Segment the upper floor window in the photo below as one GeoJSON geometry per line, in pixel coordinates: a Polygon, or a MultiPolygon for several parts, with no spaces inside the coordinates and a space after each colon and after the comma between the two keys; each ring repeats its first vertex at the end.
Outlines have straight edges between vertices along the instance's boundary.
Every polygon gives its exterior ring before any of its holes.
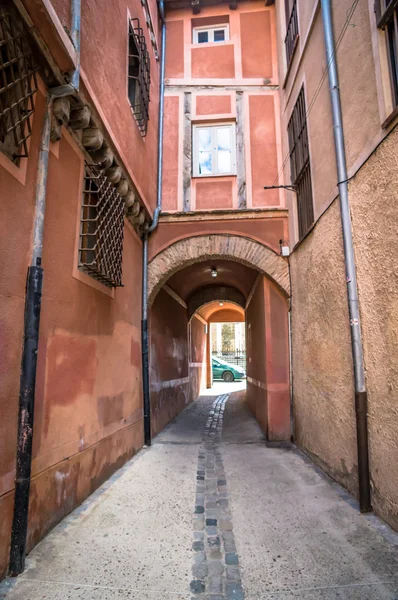
{"type": "Polygon", "coordinates": [[[36,73],[38,69],[35,63],[28,41],[26,33],[23,28],[20,20],[13,13],[0,9],[0,150],[18,165],[20,159],[28,156],[28,140],[32,133],[32,118],[34,110],[34,97],[37,90],[37,82],[36,73]]]}
{"type": "Polygon", "coordinates": [[[129,26],[128,70],[128,95],[131,107],[139,129],[142,136],[146,136],[149,117],[150,85],[150,59],[143,30],[140,26],[139,19],[130,19],[129,26]]]}
{"type": "Polygon", "coordinates": [[[299,34],[298,27],[297,4],[297,0],[285,0],[286,26],[286,31],[285,42],[287,65],[289,66],[292,59],[298,38],[299,34]]]}
{"type": "Polygon", "coordinates": [[[392,97],[394,106],[398,106],[398,0],[376,0],[375,6],[376,8],[377,22],[377,26],[385,31],[390,76],[392,97]]]}
{"type": "Polygon", "coordinates": [[[204,43],[217,42],[221,42],[229,40],[229,24],[221,24],[219,25],[203,27],[195,27],[193,30],[193,43],[197,43],[199,44],[204,43]]]}
{"type": "Polygon", "coordinates": [[[124,220],[124,202],[122,197],[117,193],[116,189],[99,170],[94,167],[86,165],[83,194],[79,251],[79,269],[85,272],[98,281],[108,287],[117,287],[122,285],[122,263],[124,220]]]}
{"type": "Polygon", "coordinates": [[[194,126],[193,134],[193,172],[194,176],[231,175],[235,174],[236,170],[236,161],[235,124],[228,124],[226,125],[202,126],[194,126]]]}
{"type": "Polygon", "coordinates": [[[291,175],[292,184],[296,187],[299,234],[300,239],[305,235],[312,224],[314,220],[311,175],[310,159],[305,100],[304,87],[302,87],[288,123],[288,133],[291,175]]]}

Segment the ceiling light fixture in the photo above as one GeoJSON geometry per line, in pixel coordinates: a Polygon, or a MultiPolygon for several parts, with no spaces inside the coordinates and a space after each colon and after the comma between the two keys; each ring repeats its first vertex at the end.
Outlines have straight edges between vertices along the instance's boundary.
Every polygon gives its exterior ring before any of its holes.
{"type": "Polygon", "coordinates": [[[218,273],[216,267],[212,267],[211,270],[211,275],[213,278],[217,277],[218,273]]]}
{"type": "Polygon", "coordinates": [[[221,300],[219,303],[220,306],[223,306],[224,304],[221,300]]]}

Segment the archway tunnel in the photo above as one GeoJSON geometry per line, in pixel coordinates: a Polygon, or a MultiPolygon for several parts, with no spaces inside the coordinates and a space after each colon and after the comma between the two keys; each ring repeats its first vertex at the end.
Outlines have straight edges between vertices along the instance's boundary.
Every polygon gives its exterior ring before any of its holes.
{"type": "Polygon", "coordinates": [[[290,439],[290,403],[288,319],[288,298],[286,293],[276,281],[262,272],[254,263],[250,266],[234,259],[207,256],[178,269],[172,268],[168,277],[163,276],[161,286],[157,286],[151,297],[151,305],[149,315],[150,353],[151,428],[153,437],[190,403],[196,400],[203,391],[213,385],[211,327],[217,323],[245,323],[244,365],[246,385],[246,404],[261,426],[268,441],[282,441],[290,439]]]}

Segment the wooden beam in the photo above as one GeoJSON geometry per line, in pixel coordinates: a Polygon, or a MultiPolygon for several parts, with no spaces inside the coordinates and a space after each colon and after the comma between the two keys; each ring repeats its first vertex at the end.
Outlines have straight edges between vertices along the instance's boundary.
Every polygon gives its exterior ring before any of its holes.
{"type": "Polygon", "coordinates": [[[274,5],[275,0],[265,0],[265,6],[270,6],[274,5]]]}
{"type": "Polygon", "coordinates": [[[237,0],[230,0],[229,4],[229,8],[232,10],[236,10],[237,8],[237,0]]]}
{"type": "Polygon", "coordinates": [[[202,11],[201,10],[200,0],[191,0],[191,3],[193,14],[198,14],[202,11]]]}

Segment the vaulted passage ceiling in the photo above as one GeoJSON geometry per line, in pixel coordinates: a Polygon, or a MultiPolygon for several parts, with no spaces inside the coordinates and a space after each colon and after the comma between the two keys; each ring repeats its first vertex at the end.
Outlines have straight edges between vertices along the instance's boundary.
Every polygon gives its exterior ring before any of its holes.
{"type": "Polygon", "coordinates": [[[224,286],[234,287],[238,290],[247,298],[253,286],[258,273],[256,270],[241,264],[237,262],[225,260],[208,260],[191,265],[182,269],[170,277],[166,284],[176,292],[186,303],[192,294],[202,288],[211,286],[215,287],[224,286]],[[211,271],[214,266],[217,270],[217,277],[213,278],[211,275],[211,271]]]}

